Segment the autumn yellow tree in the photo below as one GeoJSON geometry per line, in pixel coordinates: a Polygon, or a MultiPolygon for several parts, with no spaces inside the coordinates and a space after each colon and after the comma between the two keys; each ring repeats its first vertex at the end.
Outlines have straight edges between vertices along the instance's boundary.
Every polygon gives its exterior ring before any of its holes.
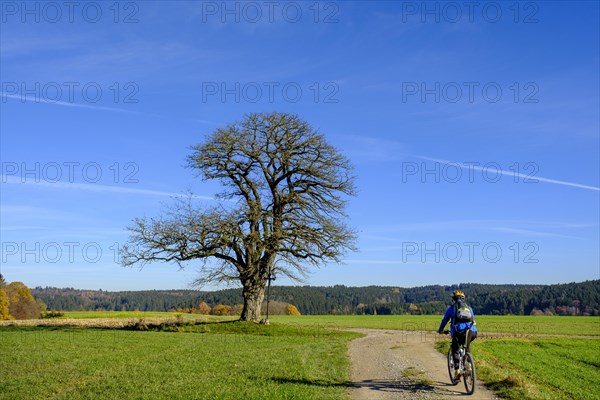
{"type": "Polygon", "coordinates": [[[0,320],[4,320],[11,319],[9,312],[9,303],[8,296],[5,289],[6,287],[6,283],[1,273],[0,276],[0,320]]]}
{"type": "Polygon", "coordinates": [[[5,290],[6,289],[0,288],[0,320],[3,320],[12,319],[9,313],[9,301],[8,296],[5,290]]]}
{"type": "Polygon", "coordinates": [[[9,314],[16,319],[34,319],[40,317],[40,310],[38,305],[32,295],[29,288],[21,282],[12,282],[7,286],[6,291],[8,296],[9,306],[9,314]]]}

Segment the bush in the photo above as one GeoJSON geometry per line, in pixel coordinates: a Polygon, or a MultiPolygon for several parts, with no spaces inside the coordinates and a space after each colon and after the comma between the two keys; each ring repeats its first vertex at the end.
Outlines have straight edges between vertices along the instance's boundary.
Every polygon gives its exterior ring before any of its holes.
{"type": "Polygon", "coordinates": [[[211,313],[211,308],[206,302],[202,302],[198,305],[197,312],[199,314],[207,315],[211,313]]]}
{"type": "Polygon", "coordinates": [[[41,316],[42,318],[47,319],[53,318],[57,318],[61,317],[65,315],[64,312],[56,311],[44,311],[41,316]]]}
{"type": "Polygon", "coordinates": [[[287,307],[287,315],[298,316],[302,315],[301,314],[295,306],[291,304],[288,304],[287,307]]]}
{"type": "Polygon", "coordinates": [[[212,308],[211,313],[213,315],[223,316],[227,315],[231,315],[231,306],[220,304],[212,308]]]}
{"type": "MultiPolygon", "coordinates": [[[[295,306],[285,302],[277,301],[274,300],[269,302],[269,314],[271,315],[301,315],[295,306]],[[290,312],[295,312],[292,314],[290,312]]],[[[264,302],[260,311],[264,314],[266,314],[266,302],[264,302]]]]}

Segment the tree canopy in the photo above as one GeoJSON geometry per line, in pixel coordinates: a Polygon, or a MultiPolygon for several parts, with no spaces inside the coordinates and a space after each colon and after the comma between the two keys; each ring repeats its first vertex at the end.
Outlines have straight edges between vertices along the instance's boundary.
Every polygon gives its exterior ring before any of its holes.
{"type": "MultiPolygon", "coordinates": [[[[23,282],[12,282],[6,286],[6,295],[8,302],[8,309],[10,317],[8,318],[21,319],[35,319],[40,317],[40,307],[33,297],[29,288],[23,282]]],[[[2,302],[6,300],[5,298],[2,302]]]]}
{"type": "Polygon", "coordinates": [[[9,299],[7,294],[5,290],[1,288],[0,289],[0,320],[4,320],[11,319],[10,313],[9,310],[9,299]]]}
{"type": "Polygon", "coordinates": [[[243,290],[244,304],[241,320],[259,320],[267,277],[274,272],[284,273],[294,279],[301,279],[311,266],[321,266],[329,262],[340,262],[343,254],[354,247],[356,233],[345,224],[347,197],[356,194],[350,161],[325,140],[324,136],[296,115],[279,113],[248,114],[242,121],[216,130],[201,143],[192,147],[192,153],[188,158],[188,165],[204,180],[218,180],[225,190],[216,197],[220,200],[218,206],[199,208],[193,202],[193,198],[176,203],[165,216],[149,219],[143,218],[135,219],[129,229],[132,234],[129,242],[122,250],[124,266],[159,261],[174,262],[183,267],[191,260],[203,260],[202,274],[196,283],[223,281],[240,281],[243,290]]]}

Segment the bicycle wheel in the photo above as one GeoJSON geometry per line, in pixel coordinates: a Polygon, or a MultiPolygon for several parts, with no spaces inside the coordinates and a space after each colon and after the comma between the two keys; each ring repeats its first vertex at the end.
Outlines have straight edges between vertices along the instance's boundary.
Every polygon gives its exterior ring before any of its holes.
{"type": "Polygon", "coordinates": [[[475,390],[476,380],[476,374],[475,365],[470,353],[466,353],[463,366],[464,370],[464,374],[463,378],[466,391],[469,395],[473,394],[475,390]]]}
{"type": "Polygon", "coordinates": [[[452,349],[450,348],[448,352],[447,358],[448,366],[448,370],[450,381],[452,385],[456,385],[460,382],[454,380],[454,361],[452,353],[452,349]]]}

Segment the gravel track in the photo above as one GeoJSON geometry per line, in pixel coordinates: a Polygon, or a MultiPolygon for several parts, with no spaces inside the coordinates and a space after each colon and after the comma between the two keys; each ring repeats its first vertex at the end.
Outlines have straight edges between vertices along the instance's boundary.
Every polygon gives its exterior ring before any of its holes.
{"type": "Polygon", "coordinates": [[[451,385],[448,376],[446,358],[434,348],[435,341],[450,339],[446,336],[442,336],[429,332],[400,331],[369,329],[348,329],[367,335],[352,341],[349,346],[349,355],[351,362],[351,376],[350,393],[353,400],[395,399],[458,399],[462,397],[472,399],[499,399],[479,382],[473,396],[466,396],[463,383],[456,386],[451,385]]]}

